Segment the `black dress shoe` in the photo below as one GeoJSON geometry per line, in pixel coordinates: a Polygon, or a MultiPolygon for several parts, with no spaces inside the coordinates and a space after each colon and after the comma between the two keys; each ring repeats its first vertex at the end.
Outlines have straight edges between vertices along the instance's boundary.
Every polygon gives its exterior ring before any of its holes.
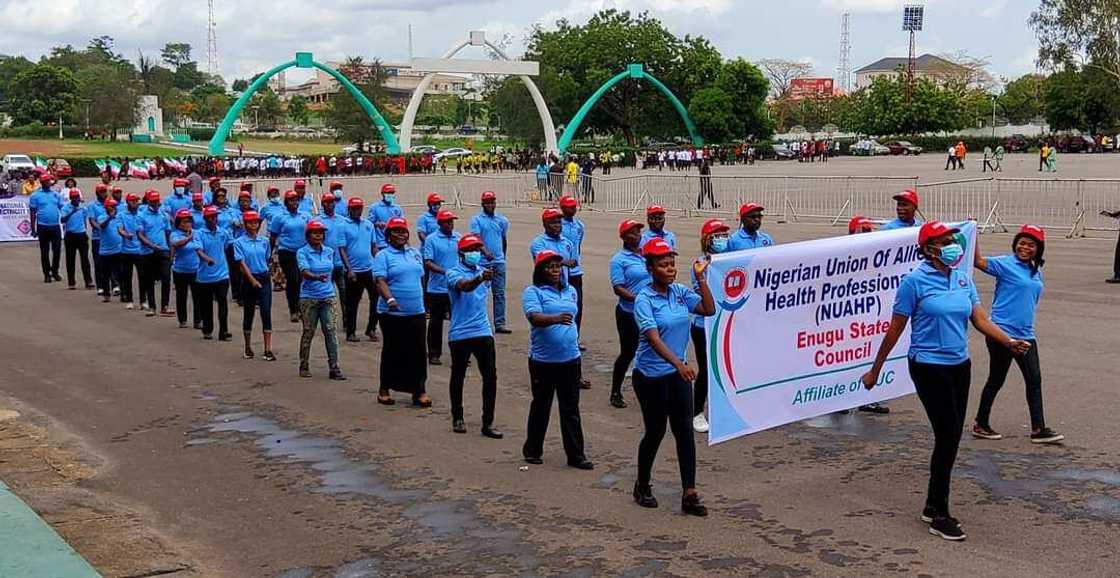
{"type": "Polygon", "coordinates": [[[706,517],[708,514],[708,510],[702,503],[698,495],[696,493],[683,495],[681,508],[683,513],[690,515],[701,517],[706,517]]]}
{"type": "Polygon", "coordinates": [[[542,458],[538,457],[524,457],[524,461],[529,464],[536,465],[540,465],[544,463],[542,458]]]}
{"type": "Polygon", "coordinates": [[[499,328],[495,328],[495,333],[502,334],[511,334],[512,332],[513,331],[505,327],[497,327],[499,328]]]}
{"type": "Polygon", "coordinates": [[[588,390],[592,388],[591,382],[587,379],[581,378],[579,382],[579,388],[581,389],[588,390]]]}
{"type": "Polygon", "coordinates": [[[349,342],[360,342],[360,339],[354,334],[348,334],[346,337],[346,341],[349,342]]]}
{"type": "Polygon", "coordinates": [[[487,425],[482,427],[481,432],[483,436],[494,439],[501,439],[505,436],[501,431],[491,426],[487,425]]]}
{"type": "Polygon", "coordinates": [[[219,341],[228,341],[232,340],[232,334],[228,333],[220,333],[218,337],[219,341]]]}
{"type": "Polygon", "coordinates": [[[467,433],[467,429],[464,420],[460,419],[454,419],[453,422],[453,432],[463,434],[467,433]]]}
{"type": "Polygon", "coordinates": [[[593,463],[585,458],[568,462],[568,466],[571,467],[582,470],[593,470],[594,468],[593,463]]]}
{"type": "Polygon", "coordinates": [[[612,394],[610,398],[610,405],[621,410],[629,406],[625,401],[620,393],[618,394],[612,394]]]}
{"type": "Polygon", "coordinates": [[[652,487],[648,484],[643,485],[636,482],[632,494],[635,501],[639,505],[646,508],[658,508],[658,503],[652,492],[652,487]]]}
{"type": "Polygon", "coordinates": [[[437,366],[442,365],[442,363],[439,357],[429,357],[428,362],[429,365],[437,366]]]}
{"type": "Polygon", "coordinates": [[[332,369],[329,374],[329,379],[336,381],[343,381],[347,380],[347,379],[340,369],[332,369]]]}

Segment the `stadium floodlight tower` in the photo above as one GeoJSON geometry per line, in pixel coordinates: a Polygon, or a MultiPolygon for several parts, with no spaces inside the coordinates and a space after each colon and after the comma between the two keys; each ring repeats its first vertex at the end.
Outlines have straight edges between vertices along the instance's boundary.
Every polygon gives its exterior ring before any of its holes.
{"type": "Polygon", "coordinates": [[[916,55],[915,32],[923,30],[924,10],[924,6],[917,4],[909,4],[904,6],[903,11],[903,22],[902,27],[903,31],[909,32],[909,51],[907,71],[907,103],[911,100],[914,86],[916,67],[916,55]]]}

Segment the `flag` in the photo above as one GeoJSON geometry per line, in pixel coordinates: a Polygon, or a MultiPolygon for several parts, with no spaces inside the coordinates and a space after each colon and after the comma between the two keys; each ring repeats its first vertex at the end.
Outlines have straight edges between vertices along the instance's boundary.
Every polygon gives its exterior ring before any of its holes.
{"type": "Polygon", "coordinates": [[[119,161],[113,160],[109,160],[108,164],[110,172],[113,178],[119,177],[121,172],[121,165],[119,161]]]}
{"type": "Polygon", "coordinates": [[[149,165],[147,160],[139,159],[134,159],[130,161],[128,169],[128,177],[135,178],[145,179],[149,178],[149,165]]]}
{"type": "Polygon", "coordinates": [[[34,160],[35,167],[45,170],[48,168],[48,164],[46,160],[42,158],[37,156],[34,160]]]}
{"type": "Polygon", "coordinates": [[[108,163],[104,160],[95,160],[94,162],[96,167],[99,174],[101,174],[105,172],[108,163]]]}

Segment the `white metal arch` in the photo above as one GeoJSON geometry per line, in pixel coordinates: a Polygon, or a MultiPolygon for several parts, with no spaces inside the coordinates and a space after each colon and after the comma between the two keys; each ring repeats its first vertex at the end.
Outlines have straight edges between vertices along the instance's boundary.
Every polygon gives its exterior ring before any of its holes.
{"type": "MultiPolygon", "coordinates": [[[[403,153],[410,150],[413,127],[421,102],[428,88],[436,73],[428,73],[422,79],[411,96],[402,121],[399,142],[403,153]]],[[[535,104],[542,123],[545,141],[546,154],[558,154],[558,149],[555,127],[547,106],[538,88],[530,77],[526,75],[520,75],[521,80],[528,90],[535,104]]],[[[457,45],[444,54],[442,58],[449,59],[467,46],[472,44],[469,39],[457,45]]],[[[507,61],[511,60],[503,51],[488,40],[484,40],[483,44],[492,51],[500,58],[507,61]]]]}

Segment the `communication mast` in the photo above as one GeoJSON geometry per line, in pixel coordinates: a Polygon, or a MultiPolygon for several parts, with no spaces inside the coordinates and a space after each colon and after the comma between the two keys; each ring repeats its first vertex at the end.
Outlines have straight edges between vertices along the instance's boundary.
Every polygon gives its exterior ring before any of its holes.
{"type": "Polygon", "coordinates": [[[924,6],[920,5],[911,4],[904,6],[903,17],[903,31],[909,32],[909,53],[907,69],[907,90],[906,94],[907,102],[910,102],[913,93],[916,69],[916,53],[915,32],[923,30],[924,6]]]}
{"type": "Polygon", "coordinates": [[[212,75],[219,73],[220,67],[217,47],[216,30],[216,24],[214,8],[214,0],[208,0],[207,46],[207,72],[212,75]]]}
{"type": "Polygon", "coordinates": [[[840,89],[846,94],[850,93],[851,89],[850,32],[850,13],[843,13],[842,18],[840,53],[837,72],[838,72],[840,89]]]}

